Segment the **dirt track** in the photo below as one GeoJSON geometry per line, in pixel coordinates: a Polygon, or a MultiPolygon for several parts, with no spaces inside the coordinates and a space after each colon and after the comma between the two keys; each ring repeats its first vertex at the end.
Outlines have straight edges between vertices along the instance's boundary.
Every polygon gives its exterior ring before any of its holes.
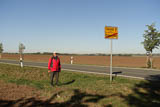
{"type": "MultiPolygon", "coordinates": [[[[146,57],[144,56],[133,56],[135,57],[129,56],[113,56],[113,66],[124,67],[146,67],[146,57]]],[[[110,62],[110,57],[108,56],[74,56],[74,63],[77,64],[81,64],[96,65],[109,66],[110,62]]],[[[48,59],[52,56],[50,55],[24,55],[24,60],[29,61],[44,62],[48,62],[48,59]]],[[[19,60],[19,55],[17,54],[4,54],[3,57],[3,59],[14,59],[19,60]]],[[[153,63],[155,68],[160,68],[160,57],[154,57],[153,63]]],[[[70,57],[72,56],[60,56],[62,64],[63,63],[70,63],[70,57]]]]}

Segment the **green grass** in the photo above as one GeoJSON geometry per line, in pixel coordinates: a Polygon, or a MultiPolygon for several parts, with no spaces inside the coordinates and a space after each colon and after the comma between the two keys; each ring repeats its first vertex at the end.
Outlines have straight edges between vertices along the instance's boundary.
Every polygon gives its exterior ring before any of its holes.
{"type": "MultiPolygon", "coordinates": [[[[137,106],[136,104],[142,103],[141,102],[133,104],[131,103],[133,99],[134,100],[138,102],[140,97],[142,97],[144,104],[148,104],[144,102],[149,98],[143,99],[143,94],[138,94],[141,93],[146,92],[147,89],[142,87],[138,87],[138,85],[142,85],[143,86],[150,82],[143,80],[138,80],[127,78],[118,77],[114,78],[114,79],[111,85],[109,79],[109,76],[103,75],[90,74],[74,72],[66,71],[62,71],[60,74],[59,82],[60,86],[56,86],[52,87],[50,84],[50,78],[47,69],[38,68],[34,67],[25,67],[22,69],[18,66],[13,65],[1,64],[0,65],[0,79],[6,82],[12,83],[20,85],[26,85],[37,88],[38,90],[42,91],[42,96],[51,97],[56,94],[59,93],[60,97],[53,99],[53,102],[59,103],[63,105],[68,104],[72,105],[76,103],[77,102],[80,106],[84,106],[86,105],[91,106],[95,106],[102,107],[100,106],[117,107],[124,107],[137,106]],[[136,90],[134,89],[137,88],[136,90]]],[[[158,91],[159,93],[159,90],[155,90],[153,91],[158,91]]],[[[149,90],[147,94],[151,94],[149,92],[149,90]]],[[[144,96],[146,96],[145,93],[144,96]]]]}

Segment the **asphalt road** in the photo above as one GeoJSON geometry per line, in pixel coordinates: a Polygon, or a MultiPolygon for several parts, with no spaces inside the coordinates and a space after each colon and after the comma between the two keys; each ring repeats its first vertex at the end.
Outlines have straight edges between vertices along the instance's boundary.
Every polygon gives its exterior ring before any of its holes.
{"type": "MultiPolygon", "coordinates": [[[[154,80],[160,80],[160,70],[149,69],[135,68],[131,68],[117,67],[113,67],[113,76],[121,76],[135,78],[141,79],[154,80]]],[[[79,72],[83,72],[99,74],[104,74],[109,75],[110,73],[110,68],[108,67],[100,66],[84,65],[78,65],[72,64],[74,65],[68,64],[62,64],[62,70],[65,70],[79,72]]],[[[24,65],[27,66],[32,66],[43,67],[47,67],[48,64],[47,63],[33,62],[24,62],[24,65]]],[[[11,60],[2,60],[1,58],[0,62],[3,63],[15,64],[19,64],[19,61],[11,60]]]]}

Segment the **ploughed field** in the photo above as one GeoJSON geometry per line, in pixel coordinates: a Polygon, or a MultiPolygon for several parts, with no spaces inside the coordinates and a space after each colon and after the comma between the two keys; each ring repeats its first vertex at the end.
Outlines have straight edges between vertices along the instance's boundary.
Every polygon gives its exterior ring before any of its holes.
{"type": "MultiPolygon", "coordinates": [[[[146,60],[147,60],[146,56],[113,56],[113,66],[118,67],[134,67],[145,68],[146,66],[146,60]]],[[[74,64],[81,64],[92,65],[109,66],[110,64],[110,56],[73,56],[74,58],[74,64]]],[[[37,55],[25,54],[24,56],[24,60],[27,61],[44,62],[48,62],[48,61],[51,56],[52,55],[37,55]]],[[[3,54],[2,59],[8,59],[19,60],[19,55],[17,54],[3,54]]],[[[69,64],[70,62],[70,60],[71,56],[67,55],[61,55],[59,56],[61,60],[62,65],[63,64],[69,64]]],[[[155,56],[153,60],[154,68],[160,68],[160,57],[155,56]]]]}

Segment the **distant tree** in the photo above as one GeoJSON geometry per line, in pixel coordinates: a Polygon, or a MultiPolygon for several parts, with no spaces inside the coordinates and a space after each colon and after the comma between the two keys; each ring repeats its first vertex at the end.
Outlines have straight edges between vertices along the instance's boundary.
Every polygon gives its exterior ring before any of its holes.
{"type": "Polygon", "coordinates": [[[21,42],[19,45],[19,50],[20,58],[23,58],[23,54],[25,47],[21,42]]]}
{"type": "Polygon", "coordinates": [[[0,58],[2,58],[3,48],[3,44],[1,42],[0,44],[0,58]]]}
{"type": "Polygon", "coordinates": [[[34,53],[38,55],[42,53],[40,52],[36,52],[37,53],[34,53]]]}
{"type": "Polygon", "coordinates": [[[149,29],[144,31],[146,32],[143,34],[144,40],[142,43],[144,46],[145,51],[146,49],[147,57],[147,66],[150,68],[154,67],[153,66],[153,60],[152,55],[153,49],[158,49],[160,44],[160,34],[155,27],[155,24],[153,23],[150,25],[146,25],[148,28],[149,29]]]}

